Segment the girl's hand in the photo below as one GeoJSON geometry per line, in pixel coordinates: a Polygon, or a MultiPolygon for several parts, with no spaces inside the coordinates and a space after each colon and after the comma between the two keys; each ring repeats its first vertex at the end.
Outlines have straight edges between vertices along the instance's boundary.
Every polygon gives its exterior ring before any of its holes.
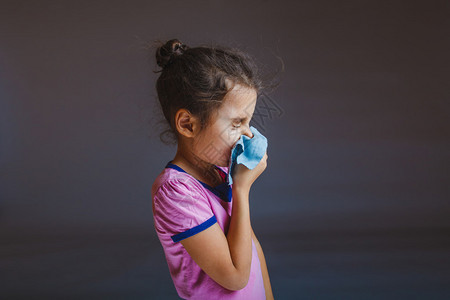
{"type": "Polygon", "coordinates": [[[267,163],[267,157],[267,151],[259,163],[255,168],[250,170],[245,166],[241,164],[237,164],[234,169],[232,174],[233,178],[233,186],[239,188],[245,189],[246,190],[250,190],[250,188],[254,182],[262,173],[266,169],[267,163]]]}

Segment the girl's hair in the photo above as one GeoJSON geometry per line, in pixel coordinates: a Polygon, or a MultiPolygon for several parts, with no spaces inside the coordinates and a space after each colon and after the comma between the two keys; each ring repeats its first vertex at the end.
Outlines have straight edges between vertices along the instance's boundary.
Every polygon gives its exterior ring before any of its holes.
{"type": "Polygon", "coordinates": [[[174,122],[175,113],[182,108],[186,109],[200,120],[202,130],[207,125],[213,112],[220,107],[226,94],[237,84],[255,89],[259,96],[264,84],[259,76],[257,65],[249,55],[237,49],[221,46],[202,46],[191,48],[177,39],[172,39],[164,43],[160,43],[156,51],[156,63],[163,69],[154,73],[161,73],[156,83],[157,94],[163,114],[170,127],[160,134],[160,138],[164,143],[177,141],[177,133],[174,122]],[[171,135],[169,141],[162,137],[167,134],[171,135]]]}

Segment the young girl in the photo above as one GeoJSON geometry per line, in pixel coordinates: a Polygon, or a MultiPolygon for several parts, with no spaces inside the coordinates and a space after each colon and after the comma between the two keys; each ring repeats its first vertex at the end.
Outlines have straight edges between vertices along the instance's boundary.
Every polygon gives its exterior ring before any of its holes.
{"type": "Polygon", "coordinates": [[[162,69],[156,85],[158,96],[164,116],[177,143],[177,153],[156,179],[152,187],[152,199],[155,229],[164,250],[170,273],[179,296],[185,299],[273,299],[268,272],[263,251],[252,229],[249,210],[249,194],[252,184],[266,168],[267,152],[257,166],[251,170],[241,164],[236,165],[232,173],[233,184],[228,184],[228,170],[232,148],[242,135],[253,137],[249,124],[255,109],[256,99],[263,85],[256,74],[256,68],[250,57],[239,50],[222,47],[188,47],[175,38],[160,46],[156,52],[157,63],[162,69]]]}

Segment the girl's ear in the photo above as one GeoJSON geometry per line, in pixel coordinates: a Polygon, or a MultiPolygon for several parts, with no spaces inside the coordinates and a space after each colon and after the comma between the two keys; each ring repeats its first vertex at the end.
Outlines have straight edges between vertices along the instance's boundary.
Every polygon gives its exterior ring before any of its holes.
{"type": "Polygon", "coordinates": [[[199,124],[199,123],[198,119],[194,116],[187,110],[183,108],[177,111],[175,115],[175,126],[177,131],[182,135],[186,137],[194,137],[198,130],[199,124]]]}

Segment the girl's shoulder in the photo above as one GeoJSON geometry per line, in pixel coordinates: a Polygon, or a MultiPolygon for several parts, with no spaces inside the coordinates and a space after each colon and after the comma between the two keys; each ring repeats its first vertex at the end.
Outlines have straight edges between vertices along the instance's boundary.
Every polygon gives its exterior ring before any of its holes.
{"type": "Polygon", "coordinates": [[[152,186],[152,197],[159,193],[162,188],[165,190],[172,190],[177,193],[190,192],[193,190],[197,190],[202,188],[196,179],[189,174],[184,172],[179,171],[171,168],[164,168],[161,172],[156,178],[152,186]]]}

